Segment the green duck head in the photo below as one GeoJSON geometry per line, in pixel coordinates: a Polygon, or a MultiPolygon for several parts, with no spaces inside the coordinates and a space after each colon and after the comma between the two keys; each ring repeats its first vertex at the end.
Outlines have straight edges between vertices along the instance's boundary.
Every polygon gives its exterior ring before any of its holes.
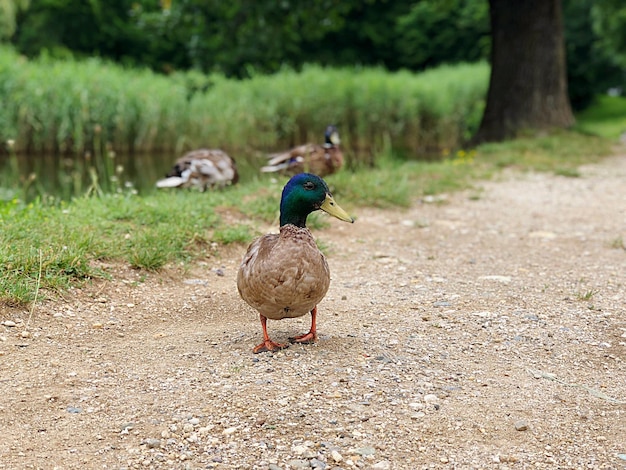
{"type": "Polygon", "coordinates": [[[322,210],[339,219],[348,222],[353,223],[354,221],[334,200],[326,183],[323,179],[316,175],[305,173],[301,173],[292,177],[287,183],[283,189],[280,206],[280,225],[292,224],[301,227],[305,227],[307,216],[312,212],[318,210],[322,210]]]}

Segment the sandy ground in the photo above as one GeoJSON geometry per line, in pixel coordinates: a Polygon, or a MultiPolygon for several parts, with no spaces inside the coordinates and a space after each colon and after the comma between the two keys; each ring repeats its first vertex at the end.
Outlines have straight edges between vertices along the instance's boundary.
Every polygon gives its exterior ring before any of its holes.
{"type": "MultiPolygon", "coordinates": [[[[319,341],[312,346],[296,345],[278,353],[253,355],[251,350],[262,338],[257,315],[239,298],[234,282],[244,246],[232,247],[187,269],[173,267],[155,276],[112,265],[114,280],[94,283],[37,305],[33,313],[0,305],[0,469],[156,468],[346,469],[495,468],[626,469],[626,156],[582,168],[580,179],[538,174],[504,174],[498,181],[481,183],[479,189],[419,202],[407,211],[357,210],[354,226],[332,219],[330,228],[315,232],[327,250],[333,278],[329,294],[319,307],[319,341]]],[[[269,323],[270,336],[279,341],[308,330],[308,318],[269,323]]]]}

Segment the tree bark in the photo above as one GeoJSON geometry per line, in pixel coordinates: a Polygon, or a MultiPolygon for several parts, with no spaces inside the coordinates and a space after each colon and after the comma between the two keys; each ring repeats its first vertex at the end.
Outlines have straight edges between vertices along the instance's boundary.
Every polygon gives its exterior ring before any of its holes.
{"type": "Polygon", "coordinates": [[[561,0],[490,0],[490,14],[492,31],[491,74],[486,106],[480,127],[474,138],[476,142],[505,140],[529,131],[569,127],[575,123],[567,92],[566,69],[561,0]]]}

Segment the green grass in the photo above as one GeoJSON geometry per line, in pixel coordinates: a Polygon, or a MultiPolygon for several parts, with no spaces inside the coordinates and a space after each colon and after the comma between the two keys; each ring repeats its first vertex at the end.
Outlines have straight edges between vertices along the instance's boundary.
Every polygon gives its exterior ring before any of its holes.
{"type": "Polygon", "coordinates": [[[582,132],[600,136],[611,139],[616,139],[626,132],[626,97],[622,97],[602,95],[598,97],[590,107],[577,115],[577,124],[576,128],[582,132]]]}
{"type": "MultiPolygon", "coordinates": [[[[609,154],[623,122],[623,100],[604,98],[579,118],[578,128],[585,133],[565,132],[466,149],[460,145],[479,123],[488,72],[486,64],[445,67],[417,75],[404,72],[392,74],[376,69],[326,69],[310,66],[300,73],[286,71],[272,77],[257,77],[240,83],[213,76],[208,92],[190,96],[182,77],[163,78],[144,71],[130,71],[96,61],[57,63],[27,61],[0,47],[0,140],[15,139],[14,150],[90,153],[75,165],[91,168],[92,179],[88,186],[70,175],[68,194],[87,194],[74,199],[50,196],[42,189],[34,192],[40,196],[28,203],[32,187],[41,183],[28,177],[19,182],[13,158],[5,167],[15,180],[13,185],[0,184],[0,302],[20,306],[91,279],[109,277],[101,261],[123,263],[143,271],[157,271],[169,264],[214,256],[222,245],[249,242],[256,233],[255,223],[278,224],[278,204],[285,178],[253,175],[243,184],[220,192],[164,191],[140,197],[120,186],[114,156],[116,150],[149,150],[204,145],[207,134],[213,145],[241,151],[253,157],[268,149],[306,140],[319,140],[318,132],[331,120],[340,123],[349,168],[327,179],[339,205],[358,218],[358,207],[407,207],[420,197],[470,188],[477,180],[490,178],[506,167],[522,171],[546,171],[569,177],[578,177],[578,167],[609,154]]],[[[310,227],[317,231],[329,225],[328,218],[317,214],[308,219],[310,227]]]]}
{"type": "MultiPolygon", "coordinates": [[[[260,222],[277,226],[279,198],[286,178],[273,178],[265,175],[221,192],[203,193],[191,190],[164,191],[141,197],[130,193],[109,194],[92,191],[90,195],[67,202],[52,198],[42,198],[26,204],[17,199],[0,202],[0,223],[4,229],[0,233],[0,301],[14,305],[25,305],[34,300],[40,282],[39,298],[95,278],[105,278],[109,275],[98,261],[120,262],[142,271],[157,271],[167,265],[215,256],[223,245],[235,243],[244,245],[259,233],[255,227],[260,222]]],[[[410,161],[381,157],[377,168],[341,172],[326,178],[338,204],[358,219],[359,207],[407,207],[425,195],[444,193],[471,187],[478,180],[492,177],[505,167],[526,171],[574,172],[577,166],[610,154],[612,141],[567,131],[545,137],[484,145],[472,150],[458,150],[435,162],[410,161]]],[[[313,214],[308,225],[316,231],[329,225],[328,216],[313,214]]]]}

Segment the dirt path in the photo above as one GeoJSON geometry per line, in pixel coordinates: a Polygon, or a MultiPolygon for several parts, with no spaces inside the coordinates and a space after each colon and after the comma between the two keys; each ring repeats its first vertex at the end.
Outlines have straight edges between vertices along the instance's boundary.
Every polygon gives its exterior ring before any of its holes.
{"type": "MultiPolygon", "coordinates": [[[[143,280],[140,273],[118,267],[114,281],[94,285],[37,307],[25,335],[28,312],[0,308],[0,469],[39,468],[241,468],[283,470],[300,468],[383,469],[453,468],[626,468],[626,156],[581,169],[582,178],[515,174],[481,185],[482,190],[456,194],[441,202],[418,202],[408,211],[359,210],[353,226],[332,219],[330,228],[316,234],[328,248],[333,280],[329,294],[320,306],[319,342],[310,346],[296,346],[272,355],[250,353],[262,335],[256,314],[239,299],[234,280],[242,246],[183,273],[176,269],[143,280]]],[[[308,319],[269,323],[271,335],[278,341],[308,329],[308,319]]]]}

